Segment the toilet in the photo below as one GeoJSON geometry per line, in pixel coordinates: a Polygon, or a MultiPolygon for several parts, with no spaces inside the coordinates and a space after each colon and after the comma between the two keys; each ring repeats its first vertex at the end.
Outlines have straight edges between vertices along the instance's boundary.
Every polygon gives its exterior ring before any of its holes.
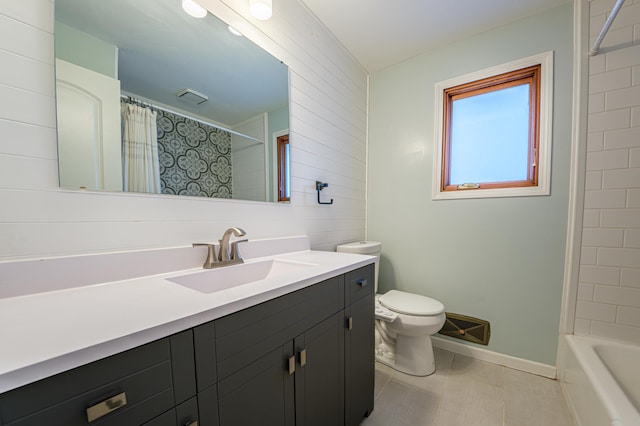
{"type": "MultiPolygon", "coordinates": [[[[418,376],[426,376],[435,372],[435,364],[431,336],[441,329],[445,321],[444,305],[435,299],[411,293],[395,290],[391,290],[384,294],[375,295],[375,354],[376,360],[406,374],[418,376]]],[[[379,263],[382,243],[373,241],[360,241],[337,246],[337,252],[364,254],[378,257],[375,263],[375,289],[376,293],[378,289],[379,263]]]]}

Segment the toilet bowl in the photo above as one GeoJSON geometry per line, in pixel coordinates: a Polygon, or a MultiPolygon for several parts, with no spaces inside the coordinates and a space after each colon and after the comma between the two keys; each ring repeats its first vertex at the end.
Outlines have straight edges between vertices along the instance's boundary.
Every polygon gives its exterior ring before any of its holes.
{"type": "MultiPolygon", "coordinates": [[[[441,302],[428,297],[396,290],[392,290],[383,294],[376,294],[375,311],[376,320],[375,329],[375,354],[376,360],[397,370],[414,376],[426,376],[435,372],[435,364],[433,350],[430,336],[438,332],[445,322],[444,306],[441,302]]],[[[375,267],[375,289],[377,293],[378,287],[378,275],[381,243],[372,241],[362,241],[337,246],[337,252],[344,252],[373,255],[377,256],[375,267]]]]}

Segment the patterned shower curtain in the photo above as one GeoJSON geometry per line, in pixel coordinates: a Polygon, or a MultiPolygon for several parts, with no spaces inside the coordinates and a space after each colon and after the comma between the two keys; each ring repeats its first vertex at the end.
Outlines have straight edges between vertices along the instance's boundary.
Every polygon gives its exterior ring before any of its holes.
{"type": "Polygon", "coordinates": [[[122,115],[122,128],[123,182],[124,190],[130,192],[161,193],[158,152],[157,131],[156,119],[157,113],[149,108],[133,104],[123,102],[121,107],[122,115]]]}

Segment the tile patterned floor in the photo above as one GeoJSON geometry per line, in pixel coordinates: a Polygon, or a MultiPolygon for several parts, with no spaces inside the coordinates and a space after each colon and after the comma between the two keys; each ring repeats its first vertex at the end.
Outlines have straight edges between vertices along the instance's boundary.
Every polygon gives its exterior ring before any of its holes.
{"type": "Polygon", "coordinates": [[[364,426],[573,426],[574,422],[567,407],[558,382],[548,379],[435,348],[437,372],[427,377],[414,377],[396,371],[376,362],[375,393],[375,408],[370,417],[363,422],[364,426]]]}

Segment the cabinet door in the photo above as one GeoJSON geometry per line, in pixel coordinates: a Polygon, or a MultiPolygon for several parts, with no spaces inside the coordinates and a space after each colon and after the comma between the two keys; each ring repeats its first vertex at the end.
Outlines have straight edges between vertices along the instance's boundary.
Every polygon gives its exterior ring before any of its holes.
{"type": "Polygon", "coordinates": [[[295,374],[296,418],[296,426],[333,426],[342,425],[344,421],[344,329],[342,312],[338,312],[295,339],[294,345],[296,349],[297,366],[295,374]]]}
{"type": "MultiPolygon", "coordinates": [[[[293,340],[286,344],[273,350],[257,360],[222,380],[218,384],[218,406],[220,426],[250,426],[254,425],[267,426],[293,426],[295,421],[294,414],[294,383],[295,361],[293,357],[293,340]]],[[[204,401],[199,397],[198,404],[202,409],[202,404],[215,404],[216,400],[204,401]]]]}
{"type": "Polygon", "coordinates": [[[372,293],[355,302],[345,310],[346,314],[347,330],[345,334],[345,390],[346,394],[345,403],[346,426],[357,425],[373,411],[375,363],[374,358],[374,297],[372,293]]]}

